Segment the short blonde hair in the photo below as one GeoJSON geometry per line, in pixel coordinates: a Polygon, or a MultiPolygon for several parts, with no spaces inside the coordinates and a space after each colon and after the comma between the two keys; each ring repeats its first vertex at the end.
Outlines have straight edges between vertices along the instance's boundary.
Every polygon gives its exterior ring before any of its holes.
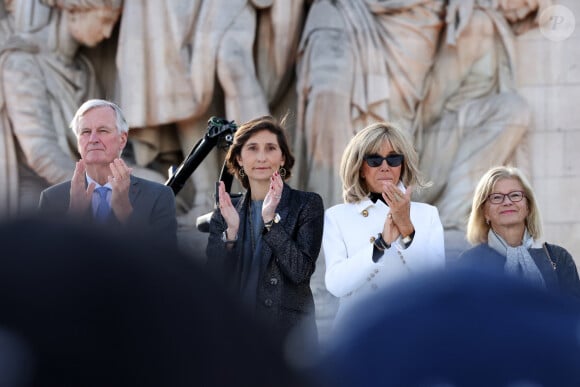
{"type": "Polygon", "coordinates": [[[467,227],[467,240],[472,244],[487,243],[490,226],[486,221],[484,211],[484,207],[489,195],[492,193],[496,183],[500,180],[507,179],[515,179],[519,181],[523,188],[528,207],[528,215],[525,220],[525,224],[529,233],[534,239],[538,239],[542,235],[541,224],[541,219],[535,196],[530,183],[521,170],[515,167],[505,166],[498,166],[490,169],[483,175],[478,183],[473,196],[472,205],[467,227]]]}
{"type": "Polygon", "coordinates": [[[350,141],[343,154],[340,167],[340,175],[342,182],[343,198],[346,203],[358,202],[366,198],[370,192],[366,182],[361,176],[361,168],[365,156],[379,152],[382,145],[385,141],[389,143],[394,151],[404,155],[400,179],[405,187],[413,186],[419,189],[430,185],[423,178],[418,168],[418,155],[412,143],[404,132],[389,122],[381,122],[367,126],[356,134],[350,141]]]}

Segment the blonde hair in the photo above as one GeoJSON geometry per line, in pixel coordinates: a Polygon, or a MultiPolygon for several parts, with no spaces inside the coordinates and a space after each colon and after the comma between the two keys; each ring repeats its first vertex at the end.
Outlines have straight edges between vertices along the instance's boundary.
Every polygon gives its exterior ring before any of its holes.
{"type": "Polygon", "coordinates": [[[346,203],[353,203],[365,199],[369,193],[369,188],[360,173],[364,157],[369,154],[378,153],[383,143],[388,142],[394,151],[404,155],[400,179],[405,187],[412,185],[419,189],[431,185],[424,180],[418,169],[418,155],[411,142],[403,131],[392,124],[387,122],[381,122],[367,126],[356,134],[349,142],[343,154],[340,167],[340,176],[342,181],[343,199],[346,203]]]}
{"type": "Polygon", "coordinates": [[[490,226],[487,224],[484,213],[484,207],[489,195],[492,193],[496,183],[500,180],[507,179],[515,179],[519,181],[523,188],[528,207],[528,215],[525,220],[525,224],[529,233],[534,239],[538,239],[542,235],[541,224],[541,220],[539,211],[534,193],[528,180],[522,172],[517,167],[502,166],[498,166],[490,169],[483,175],[478,183],[474,193],[471,210],[468,222],[466,236],[468,241],[474,245],[480,243],[487,243],[490,226]]]}

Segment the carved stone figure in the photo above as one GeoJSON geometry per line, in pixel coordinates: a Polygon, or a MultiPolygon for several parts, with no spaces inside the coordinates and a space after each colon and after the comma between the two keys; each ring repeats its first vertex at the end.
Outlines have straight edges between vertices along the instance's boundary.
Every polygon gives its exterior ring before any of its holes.
{"type": "Polygon", "coordinates": [[[318,0],[313,3],[310,9],[300,45],[297,73],[298,113],[296,152],[304,162],[299,168],[301,182],[306,189],[320,192],[325,199],[325,205],[340,203],[340,182],[338,171],[343,150],[354,133],[370,122],[390,120],[397,123],[402,129],[410,131],[418,103],[423,97],[424,79],[433,62],[443,24],[443,13],[444,1],[430,0],[318,0]]]}
{"type": "Polygon", "coordinates": [[[531,112],[527,103],[515,91],[514,31],[522,32],[531,25],[539,4],[523,3],[519,0],[503,0],[496,6],[485,0],[467,1],[452,0],[449,5],[445,41],[437,55],[436,61],[428,83],[428,92],[419,109],[416,143],[420,153],[421,169],[433,183],[432,187],[422,192],[421,199],[438,206],[444,229],[464,231],[470,208],[470,200],[477,181],[486,170],[495,165],[516,164],[527,168],[524,136],[531,123],[531,112]]]}
{"type": "Polygon", "coordinates": [[[13,0],[4,0],[0,2],[0,45],[4,44],[12,34],[14,30],[13,13],[13,0]]]}
{"type": "MultiPolygon", "coordinates": [[[[260,1],[256,0],[175,0],[167,1],[146,0],[139,2],[126,2],[120,28],[117,61],[119,73],[120,104],[126,113],[131,130],[137,164],[146,166],[165,154],[178,150],[185,156],[206,132],[208,118],[214,114],[240,123],[270,112],[270,105],[278,100],[282,91],[288,88],[289,78],[293,73],[294,56],[304,17],[304,0],[293,1],[279,0],[260,1]]],[[[219,174],[219,160],[210,157],[195,172],[193,179],[196,193],[193,205],[206,212],[212,208],[213,183],[219,174]]]]}
{"type": "Polygon", "coordinates": [[[82,0],[29,0],[18,3],[17,11],[28,13],[28,18],[18,13],[17,20],[29,20],[31,24],[27,26],[17,23],[22,30],[14,34],[2,48],[0,56],[0,148],[4,154],[2,167],[3,183],[0,187],[0,212],[5,215],[30,211],[37,206],[40,191],[48,186],[71,178],[77,156],[74,136],[67,125],[78,107],[84,100],[97,95],[97,86],[92,66],[78,51],[81,45],[93,46],[109,36],[120,14],[120,0],[97,0],[89,2],[82,0]]]}

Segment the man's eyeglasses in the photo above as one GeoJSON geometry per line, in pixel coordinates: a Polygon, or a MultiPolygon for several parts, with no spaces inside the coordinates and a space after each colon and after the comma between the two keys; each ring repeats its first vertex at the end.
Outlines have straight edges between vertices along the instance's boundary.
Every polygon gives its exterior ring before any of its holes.
{"type": "Polygon", "coordinates": [[[401,165],[403,161],[404,157],[402,154],[390,154],[385,157],[375,154],[371,154],[373,155],[368,155],[363,158],[365,160],[369,167],[380,167],[385,159],[389,167],[397,167],[401,165]]]}
{"type": "Polygon", "coordinates": [[[504,202],[504,198],[507,196],[510,200],[512,202],[520,202],[525,196],[524,192],[522,191],[513,191],[511,192],[506,194],[498,193],[493,193],[488,196],[488,199],[490,203],[495,204],[500,204],[504,202]]]}

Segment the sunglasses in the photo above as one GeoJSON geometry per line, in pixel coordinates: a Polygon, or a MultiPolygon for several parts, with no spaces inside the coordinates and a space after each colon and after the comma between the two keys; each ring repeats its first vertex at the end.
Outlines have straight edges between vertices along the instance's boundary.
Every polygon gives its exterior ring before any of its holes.
{"type": "Polygon", "coordinates": [[[402,154],[390,154],[385,157],[375,154],[371,154],[373,155],[368,155],[363,158],[365,160],[369,167],[377,167],[381,166],[384,159],[387,163],[389,167],[397,167],[401,165],[403,161],[404,157],[402,154]]]}

